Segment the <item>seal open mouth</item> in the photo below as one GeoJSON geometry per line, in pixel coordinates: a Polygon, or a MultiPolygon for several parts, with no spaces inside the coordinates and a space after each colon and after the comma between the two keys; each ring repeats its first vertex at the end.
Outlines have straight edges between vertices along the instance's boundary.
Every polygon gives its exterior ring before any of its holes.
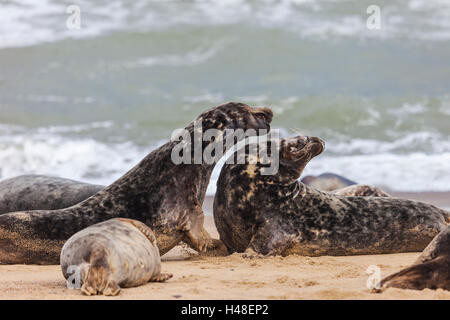
{"type": "Polygon", "coordinates": [[[324,141],[319,138],[315,137],[305,137],[308,139],[307,142],[308,145],[311,153],[312,153],[312,157],[314,157],[320,154],[324,151],[325,145],[324,141]]]}
{"type": "Polygon", "coordinates": [[[310,159],[322,153],[324,149],[325,143],[319,138],[315,137],[301,136],[289,138],[285,147],[284,157],[296,161],[310,159]]]}

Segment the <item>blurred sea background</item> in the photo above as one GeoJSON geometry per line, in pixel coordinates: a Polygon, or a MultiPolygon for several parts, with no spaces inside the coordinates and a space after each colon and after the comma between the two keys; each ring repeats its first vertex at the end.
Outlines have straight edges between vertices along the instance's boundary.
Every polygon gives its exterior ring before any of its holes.
{"type": "MultiPolygon", "coordinates": [[[[0,0],[0,179],[27,173],[49,174],[100,184],[109,184],[122,175],[153,149],[168,140],[173,130],[183,127],[204,110],[230,100],[271,107],[274,111],[273,128],[280,128],[283,135],[306,134],[318,136],[326,141],[326,151],[309,163],[304,175],[334,172],[356,181],[406,191],[450,191],[450,1],[440,0],[349,1],[341,0],[111,0],[0,0]],[[373,4],[381,7],[381,30],[371,30],[366,27],[367,7],[373,4]],[[81,10],[81,30],[69,30],[66,25],[68,5],[78,5],[81,10]]],[[[213,192],[219,171],[215,169],[209,193],[213,192]]]]}

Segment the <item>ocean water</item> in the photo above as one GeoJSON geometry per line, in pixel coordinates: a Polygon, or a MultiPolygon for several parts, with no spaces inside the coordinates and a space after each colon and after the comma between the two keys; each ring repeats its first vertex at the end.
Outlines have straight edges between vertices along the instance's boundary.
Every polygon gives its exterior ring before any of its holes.
{"type": "MultiPolygon", "coordinates": [[[[275,113],[272,127],[281,129],[283,135],[307,134],[318,136],[326,141],[326,151],[308,164],[305,175],[335,172],[356,181],[404,191],[450,190],[450,2],[443,0],[348,1],[342,0],[170,0],[104,1],[8,0],[0,3],[0,179],[26,173],[52,174],[95,183],[108,184],[123,174],[154,148],[168,140],[173,130],[183,127],[205,109],[230,100],[271,107],[275,113]],[[367,8],[374,3],[381,8],[381,29],[367,29],[367,8]],[[81,29],[67,29],[66,22],[70,15],[66,12],[68,5],[78,5],[81,13],[81,29]]],[[[218,172],[216,167],[209,192],[213,193],[218,172]]]]}

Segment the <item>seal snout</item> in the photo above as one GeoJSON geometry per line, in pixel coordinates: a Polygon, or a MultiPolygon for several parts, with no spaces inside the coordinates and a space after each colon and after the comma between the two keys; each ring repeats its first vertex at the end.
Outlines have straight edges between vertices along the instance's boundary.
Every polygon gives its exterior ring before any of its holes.
{"type": "Polygon", "coordinates": [[[273,113],[271,109],[266,107],[262,107],[258,108],[254,108],[254,111],[252,111],[252,114],[256,122],[258,127],[261,129],[265,129],[270,130],[270,124],[272,120],[273,116],[273,113]]]}
{"type": "Polygon", "coordinates": [[[310,149],[313,154],[313,156],[316,156],[320,154],[324,151],[325,146],[325,142],[319,138],[317,137],[306,137],[307,139],[306,143],[309,145],[310,145],[310,149]]]}
{"type": "Polygon", "coordinates": [[[267,123],[271,123],[273,117],[273,113],[271,109],[267,107],[261,107],[256,109],[255,116],[260,116],[264,117],[264,118],[267,123]]]}

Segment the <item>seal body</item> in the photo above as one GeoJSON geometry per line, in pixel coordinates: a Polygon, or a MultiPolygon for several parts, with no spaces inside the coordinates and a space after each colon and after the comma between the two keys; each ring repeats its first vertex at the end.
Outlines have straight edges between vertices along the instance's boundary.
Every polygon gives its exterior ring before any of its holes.
{"type": "MultiPolygon", "coordinates": [[[[152,152],[133,168],[116,181],[80,203],[66,209],[48,210],[22,211],[0,215],[0,263],[15,264],[19,263],[38,264],[58,264],[61,249],[65,241],[75,233],[93,224],[117,217],[134,219],[149,225],[155,234],[160,252],[164,254],[182,240],[195,250],[202,252],[210,251],[219,254],[227,250],[219,240],[212,239],[203,226],[204,216],[202,205],[210,177],[215,164],[202,161],[198,164],[194,162],[177,164],[172,160],[173,150],[180,145],[180,141],[171,140],[152,152]]],[[[193,142],[203,132],[213,129],[220,134],[229,129],[240,129],[269,130],[273,112],[267,108],[254,108],[244,104],[231,102],[205,111],[183,130],[193,142]]],[[[200,141],[200,151],[206,150],[213,141],[200,141]]],[[[186,151],[188,160],[195,158],[195,147],[186,151]]]]}
{"type": "Polygon", "coordinates": [[[391,287],[406,289],[421,290],[426,288],[433,289],[439,289],[450,290],[450,226],[440,233],[432,240],[412,266],[406,268],[394,274],[389,276],[382,280],[381,285],[382,290],[391,287]]]}
{"type": "Polygon", "coordinates": [[[69,207],[79,203],[101,190],[104,186],[85,183],[69,179],[40,175],[24,175],[4,180],[0,182],[0,214],[11,212],[27,210],[50,210],[61,209],[69,207]]]}
{"type": "Polygon", "coordinates": [[[333,191],[339,189],[345,188],[349,186],[356,185],[357,183],[342,176],[332,173],[324,173],[317,176],[306,176],[300,180],[304,184],[323,191],[333,191]]]}
{"type": "Polygon", "coordinates": [[[141,222],[129,219],[115,218],[91,226],[78,232],[68,239],[61,250],[60,262],[63,274],[66,279],[70,279],[70,275],[79,276],[81,291],[88,295],[102,294],[107,295],[115,295],[119,293],[121,287],[135,287],[151,281],[165,281],[173,275],[161,273],[161,260],[155,237],[151,229],[141,222]]]}
{"type": "Polygon", "coordinates": [[[297,254],[311,256],[336,255],[376,254],[415,251],[421,251],[441,231],[446,228],[446,220],[450,214],[446,211],[425,203],[389,197],[376,197],[344,196],[320,191],[303,184],[297,180],[309,160],[323,151],[324,144],[319,138],[298,137],[280,140],[279,171],[274,175],[264,175],[260,173],[263,163],[227,164],[223,166],[217,185],[217,190],[214,203],[214,217],[220,237],[230,252],[242,252],[249,248],[261,254],[297,254]]]}
{"type": "Polygon", "coordinates": [[[355,184],[344,188],[338,189],[331,191],[331,193],[335,195],[346,196],[363,196],[384,197],[391,197],[390,195],[381,189],[380,188],[368,185],[359,184],[355,184]]]}

